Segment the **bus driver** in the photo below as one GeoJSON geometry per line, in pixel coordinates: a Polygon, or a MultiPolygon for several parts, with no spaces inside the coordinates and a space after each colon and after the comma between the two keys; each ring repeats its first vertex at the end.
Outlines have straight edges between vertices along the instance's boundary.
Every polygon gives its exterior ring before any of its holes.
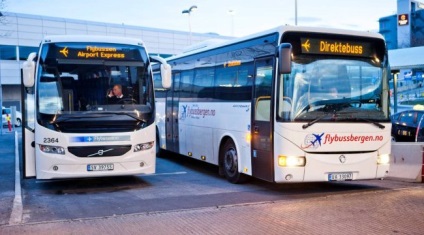
{"type": "Polygon", "coordinates": [[[109,91],[108,95],[107,96],[108,100],[108,104],[116,104],[123,99],[124,96],[122,92],[122,85],[118,84],[114,85],[113,89],[109,91]]]}

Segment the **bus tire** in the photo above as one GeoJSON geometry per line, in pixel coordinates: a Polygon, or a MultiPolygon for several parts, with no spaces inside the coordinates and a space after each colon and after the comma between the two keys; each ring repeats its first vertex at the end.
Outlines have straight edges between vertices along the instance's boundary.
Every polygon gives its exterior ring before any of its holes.
{"type": "Polygon", "coordinates": [[[220,151],[221,167],[226,178],[229,182],[236,184],[245,182],[247,178],[247,176],[243,174],[238,171],[238,159],[237,150],[233,140],[229,139],[225,141],[225,142],[222,146],[220,151]]]}

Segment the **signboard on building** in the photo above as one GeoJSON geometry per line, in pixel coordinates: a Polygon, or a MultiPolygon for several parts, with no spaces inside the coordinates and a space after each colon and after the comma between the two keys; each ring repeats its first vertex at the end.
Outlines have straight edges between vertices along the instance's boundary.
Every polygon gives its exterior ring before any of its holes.
{"type": "Polygon", "coordinates": [[[419,73],[417,70],[416,75],[416,80],[419,81],[423,81],[423,74],[420,70],[419,73]]]}
{"type": "Polygon", "coordinates": [[[402,14],[398,15],[398,25],[401,26],[405,26],[409,24],[409,15],[407,14],[402,14]]]}

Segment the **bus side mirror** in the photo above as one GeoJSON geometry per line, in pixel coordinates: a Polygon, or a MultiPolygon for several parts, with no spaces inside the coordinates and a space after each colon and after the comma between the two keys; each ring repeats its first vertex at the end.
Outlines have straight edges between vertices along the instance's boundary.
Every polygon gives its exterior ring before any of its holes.
{"type": "Polygon", "coordinates": [[[160,67],[162,82],[162,87],[166,89],[167,89],[171,88],[172,82],[172,70],[170,65],[166,63],[167,64],[161,64],[160,67]]]}
{"type": "Polygon", "coordinates": [[[160,69],[162,81],[162,86],[164,89],[168,89],[171,88],[172,82],[172,70],[170,65],[162,58],[158,56],[150,56],[150,60],[156,62],[160,63],[160,69]]]}
{"type": "Polygon", "coordinates": [[[23,73],[23,82],[25,87],[33,87],[35,82],[35,63],[34,58],[37,56],[35,52],[31,52],[33,53],[30,53],[27,59],[23,64],[23,69],[22,67],[23,73]]]}
{"type": "Polygon", "coordinates": [[[287,74],[291,73],[291,63],[292,45],[289,43],[281,43],[277,48],[279,74],[287,74]]]}

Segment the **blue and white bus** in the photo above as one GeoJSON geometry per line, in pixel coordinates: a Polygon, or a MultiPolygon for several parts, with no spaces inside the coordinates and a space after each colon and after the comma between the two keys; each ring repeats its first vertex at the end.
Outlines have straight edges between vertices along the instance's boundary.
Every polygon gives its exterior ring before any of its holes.
{"type": "MultiPolygon", "coordinates": [[[[301,27],[283,26],[264,32],[184,53],[167,59],[172,68],[172,89],[164,89],[159,82],[155,83],[157,107],[158,148],[184,155],[219,166],[219,172],[231,182],[238,183],[250,176],[276,183],[372,179],[385,177],[389,169],[389,158],[391,151],[391,129],[389,105],[389,79],[390,71],[384,38],[376,33],[301,27]]],[[[161,79],[158,73],[154,79],[161,79]]]]}
{"type": "MultiPolygon", "coordinates": [[[[31,53],[23,66],[23,143],[23,160],[24,177],[34,177],[41,179],[74,178],[145,174],[154,173],[156,165],[155,138],[155,101],[152,77],[151,59],[164,63],[160,57],[150,58],[141,40],[114,37],[90,36],[64,36],[47,36],[41,42],[38,53],[31,53]],[[109,90],[117,84],[121,89],[124,96],[116,103],[112,104],[108,103],[109,90]]],[[[162,66],[165,87],[169,86],[170,69],[165,62],[162,66]]]]}

